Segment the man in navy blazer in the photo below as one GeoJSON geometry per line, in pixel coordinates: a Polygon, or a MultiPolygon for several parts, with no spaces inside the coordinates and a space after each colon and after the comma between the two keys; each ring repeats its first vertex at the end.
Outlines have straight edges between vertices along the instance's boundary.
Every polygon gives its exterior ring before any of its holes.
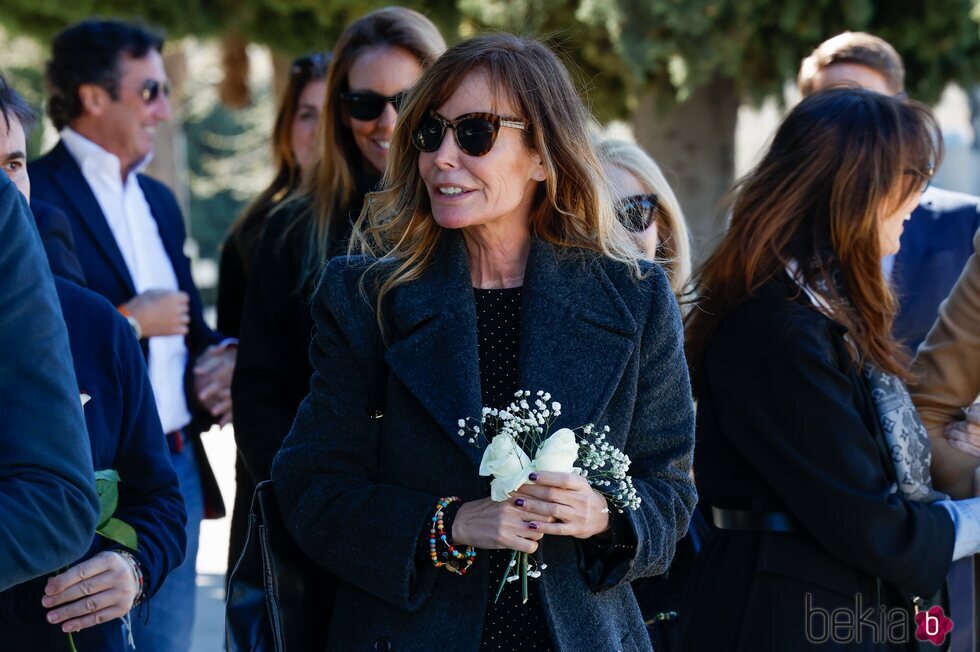
{"type": "Polygon", "coordinates": [[[200,300],[183,247],[186,235],[182,215],[172,192],[161,183],[141,173],[152,154],[155,126],[170,118],[169,85],[161,56],[162,38],[142,28],[117,21],[88,20],[68,28],[55,37],[46,73],[50,93],[48,112],[62,137],[56,148],[29,166],[34,197],[55,205],[67,215],[88,288],[105,297],[124,314],[140,337],[147,360],[153,391],[187,509],[187,558],[167,579],[155,599],[150,623],[134,622],[134,636],[139,650],[187,650],[193,627],[195,565],[201,517],[222,517],[225,508],[200,441],[200,431],[214,422],[227,423],[231,416],[230,382],[236,350],[205,324],[200,300]]]}
{"type": "MultiPolygon", "coordinates": [[[[971,238],[980,225],[980,198],[929,186],[904,229],[899,253],[883,261],[884,270],[890,278],[899,302],[899,310],[893,329],[895,336],[913,351],[921,344],[938,315],[939,304],[947,297],[973,251],[971,238]]],[[[798,77],[798,87],[804,96],[835,86],[857,86],[892,96],[904,96],[905,69],[901,57],[889,43],[874,35],[857,32],[844,32],[820,44],[801,64],[798,77]]]]}
{"type": "MultiPolygon", "coordinates": [[[[83,554],[90,543],[99,512],[92,463],[66,331],[51,276],[25,199],[7,176],[0,173],[0,307],[0,395],[3,407],[0,422],[0,519],[5,524],[0,533],[0,590],[67,565],[83,554]]],[[[5,110],[0,110],[0,142],[3,146],[18,127],[5,110]]],[[[19,178],[21,165],[4,165],[21,185],[27,178],[19,178]]],[[[7,87],[0,78],[0,108],[7,87]]],[[[18,160],[23,163],[23,149],[18,160]]]]}

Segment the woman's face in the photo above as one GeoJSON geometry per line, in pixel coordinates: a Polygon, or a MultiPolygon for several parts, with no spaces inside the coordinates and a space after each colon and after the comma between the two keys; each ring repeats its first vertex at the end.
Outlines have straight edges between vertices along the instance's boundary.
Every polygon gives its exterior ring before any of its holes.
{"type": "MultiPolygon", "coordinates": [[[[429,196],[434,219],[443,228],[491,227],[495,232],[516,233],[527,230],[538,184],[545,180],[546,174],[539,155],[527,147],[522,129],[501,127],[490,151],[482,156],[471,156],[460,150],[450,129],[445,130],[439,148],[433,152],[420,152],[418,166],[429,196]]],[[[524,116],[518,115],[509,99],[493,92],[482,74],[469,74],[445,103],[435,109],[436,113],[451,121],[466,113],[495,113],[500,116],[525,121],[524,116]]]]}
{"type": "Polygon", "coordinates": [[[300,94],[296,111],[293,118],[290,130],[290,146],[296,162],[302,170],[308,170],[316,160],[318,153],[318,143],[316,138],[322,106],[324,102],[326,85],[325,80],[315,80],[307,83],[300,94]]]}
{"type": "MultiPolygon", "coordinates": [[[[370,91],[386,97],[393,96],[412,87],[422,71],[421,65],[416,57],[408,51],[398,47],[385,46],[368,50],[357,56],[348,73],[348,90],[353,93],[370,91]]],[[[392,104],[388,103],[379,117],[372,120],[359,120],[351,117],[345,112],[345,124],[350,126],[356,146],[373,169],[379,173],[384,171],[397,114],[392,104]]]]}
{"type": "MultiPolygon", "coordinates": [[[[632,196],[650,193],[649,189],[645,188],[639,179],[626,169],[607,162],[602,165],[608,182],[613,201],[617,205],[622,200],[632,196]]],[[[636,240],[648,259],[655,258],[657,247],[659,243],[658,238],[657,222],[653,221],[644,231],[635,234],[636,240]]]]}
{"type": "Polygon", "coordinates": [[[921,200],[922,189],[914,191],[899,207],[895,208],[893,202],[889,202],[889,206],[885,209],[886,213],[880,218],[879,229],[879,235],[881,255],[886,256],[896,254],[900,248],[900,239],[904,229],[904,223],[910,218],[912,213],[921,200]]]}

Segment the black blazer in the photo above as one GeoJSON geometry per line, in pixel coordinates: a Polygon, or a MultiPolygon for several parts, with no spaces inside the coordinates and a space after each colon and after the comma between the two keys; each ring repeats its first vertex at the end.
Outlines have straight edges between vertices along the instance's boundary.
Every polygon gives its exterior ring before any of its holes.
{"type": "MultiPolygon", "coordinates": [[[[93,192],[85,180],[78,165],[62,142],[48,153],[29,165],[33,196],[61,208],[71,224],[78,258],[82,265],[87,287],[106,298],[116,307],[136,296],[136,290],[113,234],[93,192]]],[[[160,236],[177,278],[179,289],[187,293],[190,299],[191,330],[185,339],[189,355],[184,381],[188,404],[195,421],[187,428],[195,444],[195,454],[201,476],[207,518],[220,518],[225,512],[219,489],[199,438],[201,430],[206,430],[215,420],[199,405],[193,390],[193,362],[209,345],[218,343],[222,337],[205,324],[201,300],[191,275],[190,263],[183,251],[186,235],[182,214],[173,193],[161,183],[145,175],[138,175],[138,181],[157,224],[160,236]]],[[[145,355],[148,351],[145,339],[142,344],[145,355]]]]}
{"type": "MultiPolygon", "coordinates": [[[[930,598],[940,589],[951,563],[954,540],[953,522],[945,508],[908,500],[890,492],[895,476],[869,391],[847,354],[843,328],[814,309],[788,278],[778,278],[721,320],[707,347],[701,371],[695,465],[703,510],[713,506],[746,510],[788,512],[798,525],[799,533],[715,530],[699,556],[683,612],[688,616],[683,650],[805,650],[806,594],[810,594],[812,607],[830,610],[841,607],[853,610],[858,593],[864,606],[910,609],[909,594],[930,598]]],[[[872,649],[867,630],[864,646],[855,644],[845,649],[872,649]]]]}
{"type": "MultiPolygon", "coordinates": [[[[474,299],[465,247],[459,233],[447,232],[440,251],[419,278],[393,290],[388,314],[387,397],[384,419],[371,420],[365,412],[378,358],[379,336],[372,302],[366,301],[359,284],[364,258],[334,258],[327,267],[312,304],[317,329],[310,353],[315,371],[310,390],[274,463],[272,476],[285,521],[301,548],[340,579],[330,630],[330,650],[476,650],[492,581],[483,555],[463,578],[418,560],[418,548],[439,497],[457,495],[469,501],[490,495],[488,479],[477,475],[482,452],[457,434],[457,419],[478,416],[482,407],[474,299]]],[[[623,449],[632,459],[631,474],[643,504],[622,516],[636,536],[636,548],[610,550],[586,568],[576,539],[545,536],[537,557],[549,566],[538,580],[542,605],[556,648],[564,650],[650,650],[650,644],[629,582],[637,577],[661,573],[668,569],[677,540],[685,533],[696,496],[688,474],[693,442],[693,413],[677,305],[662,270],[655,268],[639,282],[624,265],[589,252],[567,251],[535,239],[525,273],[518,365],[520,388],[549,391],[563,406],[554,428],[610,425],[609,442],[623,449]]]]}

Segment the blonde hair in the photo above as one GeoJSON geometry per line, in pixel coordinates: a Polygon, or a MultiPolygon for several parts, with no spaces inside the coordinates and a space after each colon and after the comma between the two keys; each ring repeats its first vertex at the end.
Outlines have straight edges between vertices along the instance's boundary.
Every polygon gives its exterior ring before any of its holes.
{"type": "Polygon", "coordinates": [[[531,125],[525,133],[525,144],[540,156],[547,178],[539,185],[531,213],[531,227],[536,236],[556,246],[596,252],[631,266],[640,277],[642,253],[632,236],[618,221],[603,176],[601,162],[590,135],[592,116],[583,104],[565,67],[547,47],[536,41],[502,33],[477,36],[456,44],[424,71],[401,110],[391,144],[389,160],[380,191],[368,194],[349,247],[386,262],[376,301],[380,323],[380,305],[386,293],[419,277],[432,258],[445,230],[434,221],[426,188],[419,172],[419,152],[411,142],[411,131],[429,111],[445,104],[469,75],[484,74],[489,87],[510,100],[517,118],[531,125]]]}
{"type": "Polygon", "coordinates": [[[302,286],[311,286],[325,263],[332,243],[331,236],[338,230],[330,228],[334,221],[347,219],[346,209],[356,200],[358,170],[366,163],[356,144],[349,126],[344,123],[346,109],[340,95],[348,89],[348,73],[358,57],[371,49],[389,47],[402,49],[416,57],[423,68],[431,64],[446,48],[445,40],[431,21],[417,11],[393,6],[372,11],[349,25],[340,36],[334,48],[326,80],[325,100],[319,130],[322,144],[319,161],[306,176],[296,200],[308,202],[312,213],[306,256],[302,266],[302,286]]]}
{"type": "Polygon", "coordinates": [[[692,273],[691,250],[688,228],[679,201],[658,165],[639,145],[618,139],[605,139],[599,143],[599,152],[609,164],[624,170],[637,179],[646,191],[656,195],[658,199],[656,222],[658,229],[658,243],[654,259],[664,267],[675,295],[680,297],[692,273]]]}

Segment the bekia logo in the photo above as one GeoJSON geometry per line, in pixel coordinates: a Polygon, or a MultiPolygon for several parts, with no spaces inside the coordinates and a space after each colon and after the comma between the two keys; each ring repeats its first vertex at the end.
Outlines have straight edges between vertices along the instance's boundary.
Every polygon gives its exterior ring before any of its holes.
{"type": "Polygon", "coordinates": [[[936,646],[941,646],[945,641],[946,636],[953,628],[953,621],[945,615],[943,609],[939,606],[934,606],[926,611],[920,611],[915,614],[915,621],[917,626],[915,636],[919,641],[928,641],[936,646]]]}
{"type": "Polygon", "coordinates": [[[913,621],[915,626],[914,637],[920,641],[926,641],[940,647],[955,624],[947,617],[941,607],[935,605],[926,611],[915,612],[913,620],[909,611],[903,608],[889,608],[882,603],[876,608],[865,605],[861,594],[856,594],[853,609],[841,607],[831,610],[814,605],[812,594],[808,593],[804,595],[805,615],[805,637],[810,644],[822,644],[830,642],[841,644],[862,643],[867,640],[877,644],[907,644],[911,639],[913,621]]]}

